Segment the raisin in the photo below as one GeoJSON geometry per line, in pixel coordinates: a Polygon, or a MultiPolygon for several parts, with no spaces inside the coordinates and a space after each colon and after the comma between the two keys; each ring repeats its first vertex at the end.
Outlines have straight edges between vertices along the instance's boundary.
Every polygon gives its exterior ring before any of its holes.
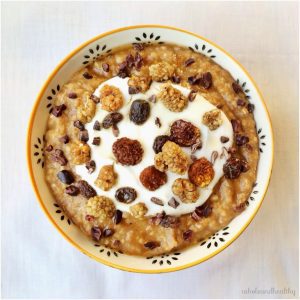
{"type": "Polygon", "coordinates": [[[193,76],[188,77],[188,80],[189,84],[194,85],[198,84],[199,85],[205,89],[209,89],[212,85],[212,76],[210,72],[208,72],[200,75],[200,74],[193,76]]]}
{"type": "Polygon", "coordinates": [[[162,151],[162,148],[166,142],[170,140],[170,137],[166,135],[159,135],[161,136],[157,136],[154,141],[153,145],[153,149],[156,154],[162,151]]]}
{"type": "Polygon", "coordinates": [[[180,146],[191,146],[197,142],[199,140],[200,136],[200,130],[191,123],[181,119],[174,122],[171,127],[170,132],[171,133],[170,138],[171,140],[180,146]]]}
{"type": "Polygon", "coordinates": [[[74,177],[72,173],[69,171],[67,170],[63,170],[57,173],[57,175],[58,179],[65,184],[70,184],[74,182],[74,177]]]}
{"type": "Polygon", "coordinates": [[[190,58],[188,59],[184,62],[184,66],[187,67],[194,63],[195,61],[195,59],[194,58],[190,58]]]}
{"type": "Polygon", "coordinates": [[[151,191],[153,191],[157,189],[161,186],[165,184],[167,181],[167,176],[165,172],[162,172],[158,170],[153,166],[148,166],[150,167],[146,167],[141,173],[139,178],[144,187],[151,191]]]}
{"type": "Polygon", "coordinates": [[[93,78],[93,76],[87,72],[86,72],[82,74],[85,79],[89,79],[88,80],[93,78]]]}
{"type": "Polygon", "coordinates": [[[233,82],[232,85],[232,87],[235,93],[238,94],[238,93],[243,92],[243,91],[239,84],[235,82],[233,82]]]}
{"type": "Polygon", "coordinates": [[[77,94],[74,92],[70,92],[67,94],[68,98],[72,99],[76,99],[77,98],[77,94]]]}
{"type": "Polygon", "coordinates": [[[238,99],[237,101],[237,105],[240,106],[245,106],[246,103],[245,102],[243,99],[238,99]]]}
{"type": "Polygon", "coordinates": [[[102,66],[104,72],[109,72],[109,64],[105,63],[103,63],[102,66]]]}
{"type": "Polygon", "coordinates": [[[79,190],[75,185],[71,185],[67,187],[66,186],[65,193],[71,196],[77,196],[79,194],[79,190]]]}
{"type": "Polygon", "coordinates": [[[123,165],[135,165],[139,163],[142,159],[143,153],[144,152],[142,147],[139,141],[138,140],[134,140],[124,137],[123,137],[114,142],[112,149],[113,153],[118,161],[119,162],[123,165]]]}
{"type": "Polygon", "coordinates": [[[247,106],[247,109],[249,113],[253,113],[255,107],[254,104],[249,103],[247,106]]]}
{"type": "Polygon", "coordinates": [[[105,228],[103,231],[103,237],[109,237],[113,235],[114,234],[114,230],[109,228],[105,228]]]}
{"type": "Polygon", "coordinates": [[[78,187],[81,194],[86,198],[90,198],[96,196],[96,192],[86,181],[82,180],[81,180],[77,182],[77,187],[78,187]]]}
{"type": "Polygon", "coordinates": [[[128,204],[134,201],[137,197],[137,193],[135,189],[130,187],[125,187],[117,189],[115,193],[115,197],[119,202],[128,204]]]}
{"type": "Polygon", "coordinates": [[[162,220],[161,219],[160,225],[165,228],[174,228],[178,227],[179,223],[180,223],[179,218],[178,218],[174,216],[165,215],[162,220]]]}
{"type": "Polygon", "coordinates": [[[132,102],[130,109],[129,117],[131,121],[138,125],[145,123],[149,116],[150,112],[150,106],[148,102],[144,100],[136,100],[132,102]]]}
{"type": "Polygon", "coordinates": [[[118,123],[123,119],[123,115],[122,114],[117,112],[113,112],[113,113],[108,114],[104,119],[102,124],[103,128],[107,129],[114,125],[118,123]]]}
{"type": "Polygon", "coordinates": [[[234,133],[236,133],[240,131],[241,131],[242,127],[241,122],[238,120],[232,119],[231,122],[234,133]]]}
{"type": "Polygon", "coordinates": [[[184,240],[190,240],[192,237],[193,231],[191,230],[185,230],[187,231],[183,232],[183,236],[182,234],[184,240]]]}

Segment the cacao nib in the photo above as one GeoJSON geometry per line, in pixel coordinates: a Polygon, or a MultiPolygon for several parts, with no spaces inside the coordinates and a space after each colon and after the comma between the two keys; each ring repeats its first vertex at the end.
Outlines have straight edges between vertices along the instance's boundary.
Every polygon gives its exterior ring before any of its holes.
{"type": "Polygon", "coordinates": [[[59,179],[62,183],[66,184],[70,184],[74,182],[74,177],[72,173],[70,171],[66,170],[63,170],[57,173],[58,180],[59,179]]]}
{"type": "Polygon", "coordinates": [[[103,231],[103,237],[109,237],[113,235],[114,234],[114,230],[109,228],[105,228],[103,231]]]}
{"type": "Polygon", "coordinates": [[[72,99],[76,99],[77,98],[77,94],[74,92],[69,92],[67,96],[68,96],[68,98],[72,99]]]}
{"type": "Polygon", "coordinates": [[[119,123],[123,118],[123,116],[122,114],[117,112],[113,112],[113,113],[108,114],[104,119],[102,123],[103,128],[107,129],[114,125],[115,124],[119,123]]]}
{"type": "Polygon", "coordinates": [[[241,160],[235,157],[230,157],[223,166],[223,170],[225,178],[230,179],[234,179],[238,178],[241,172],[242,168],[241,160]]]}
{"type": "Polygon", "coordinates": [[[197,91],[192,90],[189,94],[188,96],[188,100],[191,102],[193,102],[195,99],[197,95],[197,91]]]}
{"type": "Polygon", "coordinates": [[[176,228],[179,224],[179,219],[177,217],[173,216],[165,215],[162,220],[161,219],[160,226],[161,226],[165,228],[176,228]]]}
{"type": "Polygon", "coordinates": [[[144,244],[145,249],[146,248],[152,250],[160,246],[160,243],[155,241],[150,241],[144,244]]]}
{"type": "Polygon", "coordinates": [[[194,63],[195,61],[195,59],[194,58],[190,58],[188,59],[184,62],[184,66],[187,67],[194,63]]]}
{"type": "Polygon", "coordinates": [[[225,136],[221,136],[220,139],[221,143],[227,143],[229,140],[229,138],[225,136]]]}
{"type": "Polygon", "coordinates": [[[200,206],[196,207],[195,211],[192,213],[192,217],[195,221],[199,221],[202,218],[206,218],[211,214],[212,210],[212,209],[211,205],[209,201],[206,201],[205,203],[200,206]]]}
{"type": "Polygon", "coordinates": [[[191,230],[185,230],[187,231],[183,232],[183,239],[186,241],[191,239],[192,237],[193,231],[191,230]]]}
{"type": "Polygon", "coordinates": [[[66,144],[69,143],[69,137],[70,136],[67,135],[63,136],[59,139],[62,143],[66,144]]]}
{"type": "Polygon", "coordinates": [[[166,215],[164,211],[161,211],[163,212],[157,214],[153,217],[151,217],[150,222],[151,224],[155,225],[159,225],[163,219],[166,215]]]}
{"type": "Polygon", "coordinates": [[[85,198],[89,198],[93,197],[97,195],[96,192],[93,187],[89,185],[86,181],[82,180],[79,180],[76,185],[79,189],[80,192],[85,198]]]}
{"type": "Polygon", "coordinates": [[[141,55],[137,52],[135,55],[134,60],[134,64],[136,69],[139,70],[140,70],[141,66],[142,68],[143,63],[143,59],[141,55]]]}
{"type": "Polygon", "coordinates": [[[209,89],[212,85],[212,76],[210,72],[209,72],[202,74],[202,76],[200,78],[199,82],[200,86],[201,86],[205,89],[209,89]]]}
{"type": "Polygon", "coordinates": [[[242,127],[241,122],[238,120],[232,119],[231,122],[234,133],[237,133],[241,131],[242,127]]]}
{"type": "Polygon", "coordinates": [[[83,72],[83,76],[85,79],[89,79],[88,80],[93,78],[93,76],[87,72],[85,72],[84,74],[83,72]]]}
{"type": "Polygon", "coordinates": [[[65,193],[71,196],[77,196],[79,194],[79,190],[76,186],[72,185],[69,185],[67,188],[66,186],[65,193]]]}
{"type": "Polygon", "coordinates": [[[79,134],[79,140],[85,143],[88,142],[89,138],[89,135],[87,130],[82,130],[84,131],[80,131],[79,134]]]}
{"type": "Polygon", "coordinates": [[[179,205],[180,203],[173,197],[168,201],[168,205],[173,208],[176,209],[179,205]]]}
{"type": "Polygon", "coordinates": [[[65,104],[61,104],[63,105],[54,106],[51,113],[56,117],[60,117],[62,114],[65,109],[66,111],[66,107],[67,108],[65,104]]]}
{"type": "Polygon", "coordinates": [[[47,152],[51,152],[53,150],[53,146],[52,145],[48,145],[45,149],[47,152]]]}
{"type": "Polygon", "coordinates": [[[237,100],[237,105],[240,106],[245,106],[246,102],[244,100],[240,99],[237,100]]]}
{"type": "Polygon", "coordinates": [[[103,63],[102,66],[103,71],[105,72],[109,72],[109,64],[105,63],[103,63]]]}
{"type": "Polygon", "coordinates": [[[247,108],[249,113],[253,113],[255,107],[254,104],[249,103],[247,106],[247,108]]]}
{"type": "Polygon", "coordinates": [[[95,241],[99,241],[101,237],[102,233],[100,228],[98,227],[92,227],[91,229],[91,233],[92,237],[95,241]]]}
{"type": "Polygon", "coordinates": [[[52,160],[58,163],[62,166],[65,166],[66,165],[68,161],[65,156],[62,150],[58,149],[55,149],[51,156],[52,160]]]}
{"type": "Polygon", "coordinates": [[[232,87],[235,93],[237,94],[243,91],[239,84],[235,82],[233,82],[232,85],[232,87]]]}
{"type": "Polygon", "coordinates": [[[249,142],[249,138],[246,136],[238,134],[236,134],[236,143],[238,146],[242,146],[249,142]]]}
{"type": "Polygon", "coordinates": [[[96,120],[93,126],[93,130],[100,131],[101,130],[101,126],[100,122],[96,120]]]}
{"type": "Polygon", "coordinates": [[[123,215],[122,211],[118,210],[116,210],[114,214],[113,219],[112,219],[115,224],[119,224],[122,220],[122,213],[123,215]]]}
{"type": "Polygon", "coordinates": [[[88,171],[89,175],[90,174],[94,172],[96,168],[96,164],[94,160],[92,160],[86,163],[86,167],[88,171]]]}
{"type": "Polygon", "coordinates": [[[156,95],[153,95],[149,97],[148,101],[154,103],[156,103],[156,95]]]}
{"type": "Polygon", "coordinates": [[[100,137],[94,137],[93,140],[92,144],[98,146],[100,145],[101,139],[100,137]]]}
{"type": "Polygon", "coordinates": [[[135,94],[136,94],[140,93],[141,89],[138,87],[133,87],[129,86],[128,88],[128,92],[130,95],[135,94]]]}
{"type": "Polygon", "coordinates": [[[180,76],[174,75],[171,77],[172,82],[176,84],[178,84],[182,81],[181,80],[180,76]]]}
{"type": "Polygon", "coordinates": [[[77,128],[81,131],[83,131],[85,127],[84,127],[83,123],[79,120],[75,120],[77,121],[74,121],[73,126],[77,128]]]}
{"type": "Polygon", "coordinates": [[[136,51],[140,51],[144,50],[144,44],[142,43],[133,43],[133,47],[136,51]]]}
{"type": "Polygon", "coordinates": [[[100,102],[100,98],[93,94],[90,96],[90,99],[96,104],[98,104],[100,102]]]}
{"type": "Polygon", "coordinates": [[[161,125],[161,122],[159,118],[157,116],[155,119],[155,125],[157,125],[160,129],[161,125]]]}
{"type": "Polygon", "coordinates": [[[152,202],[157,205],[164,206],[164,204],[162,200],[156,197],[151,197],[150,201],[151,199],[151,203],[152,202]]]}
{"type": "Polygon", "coordinates": [[[115,137],[118,137],[120,132],[118,126],[115,124],[113,124],[112,128],[112,132],[115,137]]]}

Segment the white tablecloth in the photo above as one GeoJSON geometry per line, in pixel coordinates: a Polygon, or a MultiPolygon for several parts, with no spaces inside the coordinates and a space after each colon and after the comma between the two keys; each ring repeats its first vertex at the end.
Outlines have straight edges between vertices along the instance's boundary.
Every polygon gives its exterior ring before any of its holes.
{"type": "MultiPolygon", "coordinates": [[[[277,295],[243,294],[243,289],[289,289],[298,294],[298,118],[298,3],[226,2],[89,2],[61,2],[9,3],[2,4],[2,157],[2,297],[118,298],[123,297],[151,298],[273,297],[277,295]],[[49,73],[72,49],[93,36],[114,28],[142,23],[166,24],[184,28],[209,38],[229,51],[249,70],[261,89],[272,116],[275,136],[275,163],[271,184],[263,205],[252,223],[236,242],[214,258],[198,266],[179,272],[157,275],[132,274],[109,268],[94,261],[82,254],[63,239],[45,217],[34,196],[27,174],[25,154],[25,134],[30,112],[37,94],[49,73]]],[[[292,293],[286,294],[277,297],[293,297],[292,293]]]]}

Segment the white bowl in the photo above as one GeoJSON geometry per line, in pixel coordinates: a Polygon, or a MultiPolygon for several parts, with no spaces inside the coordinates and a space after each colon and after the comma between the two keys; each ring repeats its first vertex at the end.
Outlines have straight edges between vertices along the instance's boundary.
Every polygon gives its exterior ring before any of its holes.
{"type": "Polygon", "coordinates": [[[33,187],[40,204],[48,218],[61,234],[73,245],[83,253],[100,262],[113,267],[132,272],[153,273],[169,272],[183,269],[200,263],[216,255],[228,246],[244,231],[256,214],[265,196],[271,175],[273,160],[273,139],[272,128],[268,112],[259,90],[248,73],[231,55],[215,44],[200,36],[181,29],[157,25],[143,25],[117,29],[100,35],[88,41],[70,53],[54,70],[45,83],[38,96],[33,109],[29,123],[27,141],[27,155],[29,171],[33,187]],[[255,106],[254,115],[257,126],[257,131],[259,138],[260,156],[256,184],[249,198],[246,210],[233,220],[229,225],[222,229],[206,240],[190,248],[170,254],[146,258],[126,255],[98,245],[82,233],[68,218],[57,204],[44,178],[43,138],[45,131],[49,112],[52,106],[52,101],[55,95],[74,73],[93,60],[119,46],[134,43],[134,42],[157,43],[167,42],[185,46],[212,58],[217,63],[229,71],[234,78],[238,81],[247,96],[255,106]]]}

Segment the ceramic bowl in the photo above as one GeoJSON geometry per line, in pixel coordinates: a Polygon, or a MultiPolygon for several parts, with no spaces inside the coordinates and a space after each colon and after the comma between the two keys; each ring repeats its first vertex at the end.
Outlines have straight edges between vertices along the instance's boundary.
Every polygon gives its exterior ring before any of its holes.
{"type": "Polygon", "coordinates": [[[212,42],[196,34],[180,29],[156,25],[143,25],[117,29],[100,35],[88,41],[70,53],[54,70],[46,81],[37,98],[30,118],[27,141],[27,154],[29,171],[33,187],[39,202],[46,215],[59,232],[73,245],[82,252],[97,261],[109,266],[132,272],[156,273],[180,270],[200,263],[219,253],[228,246],[244,231],[256,214],[262,202],[266,192],[271,174],[273,159],[273,138],[270,118],[266,106],[256,85],[245,69],[229,54],[212,42]],[[243,89],[245,94],[255,106],[254,115],[257,126],[257,133],[259,137],[259,144],[260,156],[256,183],[248,200],[246,210],[233,220],[230,224],[207,239],[194,246],[184,250],[155,257],[149,257],[145,258],[126,255],[109,249],[97,244],[83,234],[72,222],[56,202],[49,189],[44,178],[44,159],[43,155],[44,147],[44,136],[48,115],[51,110],[55,96],[65,82],[67,82],[74,72],[93,61],[98,57],[105,54],[122,45],[130,44],[135,42],[152,43],[160,43],[168,42],[188,47],[209,57],[224,68],[228,70],[243,89]]]}

